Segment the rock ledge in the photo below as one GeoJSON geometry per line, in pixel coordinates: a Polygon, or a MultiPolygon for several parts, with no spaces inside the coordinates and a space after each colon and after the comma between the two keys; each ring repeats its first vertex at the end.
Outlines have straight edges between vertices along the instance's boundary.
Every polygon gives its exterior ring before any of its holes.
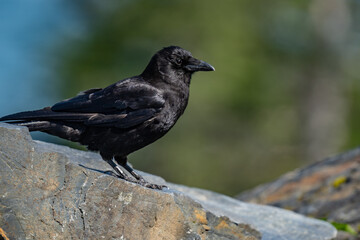
{"type": "MultiPolygon", "coordinates": [[[[245,239],[249,240],[264,239],[311,240],[332,239],[336,234],[336,230],[326,222],[304,217],[289,211],[267,206],[245,203],[223,195],[204,190],[166,183],[171,189],[164,191],[151,190],[116,178],[103,173],[112,169],[95,153],[80,151],[66,147],[32,140],[27,128],[0,123],[0,239],[138,239],[245,239]]],[[[164,180],[153,175],[143,174],[151,181],[161,184],[165,184],[164,180]]]]}

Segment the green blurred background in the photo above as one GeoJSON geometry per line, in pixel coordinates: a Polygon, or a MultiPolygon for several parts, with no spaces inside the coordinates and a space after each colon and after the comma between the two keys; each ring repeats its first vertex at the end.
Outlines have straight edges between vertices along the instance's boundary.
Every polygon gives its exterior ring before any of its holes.
{"type": "MultiPolygon", "coordinates": [[[[360,1],[354,0],[253,1],[247,0],[221,1],[203,0],[195,1],[185,0],[167,1],[163,0],[149,1],[142,0],[124,1],[66,0],[66,9],[72,9],[72,17],[76,19],[77,28],[71,28],[72,20],[62,26],[73,33],[59,36],[47,45],[42,64],[48,63],[54,77],[40,84],[41,94],[52,95],[53,102],[41,102],[41,107],[72,96],[85,89],[103,87],[121,79],[141,73],[151,57],[157,50],[169,45],[178,45],[192,52],[194,56],[212,64],[217,71],[195,74],[192,81],[188,108],[173,129],[164,137],[153,144],[129,156],[129,160],[137,169],[161,176],[168,181],[212,190],[227,194],[234,195],[244,190],[274,179],[286,172],[342,151],[356,147],[360,142],[360,81],[360,1]]],[[[59,21],[65,21],[65,16],[58,9],[59,21]]]]}

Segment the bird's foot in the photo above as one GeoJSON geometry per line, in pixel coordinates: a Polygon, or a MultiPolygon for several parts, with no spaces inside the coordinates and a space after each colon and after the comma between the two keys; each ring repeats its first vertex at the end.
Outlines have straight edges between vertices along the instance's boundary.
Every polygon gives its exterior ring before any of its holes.
{"type": "Polygon", "coordinates": [[[147,181],[140,175],[134,171],[135,170],[126,163],[122,163],[122,165],[132,176],[133,177],[128,176],[120,167],[111,160],[106,161],[112,166],[116,173],[117,174],[114,173],[117,177],[126,181],[138,184],[145,187],[152,189],[163,190],[161,189],[167,188],[167,186],[150,183],[147,181]]]}
{"type": "Polygon", "coordinates": [[[168,188],[167,186],[163,185],[154,184],[147,181],[142,177],[139,179],[134,179],[125,174],[123,175],[113,173],[113,175],[114,175],[121,179],[125,180],[125,181],[134,183],[142,186],[145,187],[152,189],[161,190],[168,188]]]}

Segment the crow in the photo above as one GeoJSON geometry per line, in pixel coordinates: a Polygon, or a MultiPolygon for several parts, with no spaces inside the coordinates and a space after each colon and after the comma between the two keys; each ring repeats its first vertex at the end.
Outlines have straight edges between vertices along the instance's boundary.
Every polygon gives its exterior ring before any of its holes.
{"type": "Polygon", "coordinates": [[[149,183],[127,163],[127,155],[152,143],[163,136],[172,128],[184,111],[188,103],[190,81],[193,73],[199,71],[215,71],[214,67],[203,61],[194,58],[190,52],[176,46],[168,46],[157,52],[151,59],[144,71],[139,75],[121,80],[105,88],[97,88],[84,91],[72,98],[64,100],[50,107],[46,107],[40,110],[20,112],[2,117],[0,120],[8,123],[27,127],[31,131],[40,131],[85,145],[89,150],[99,152],[103,160],[110,164],[115,171],[117,177],[152,189],[161,189],[165,186],[149,183]],[[130,173],[133,177],[127,175],[120,166],[130,173]]]}

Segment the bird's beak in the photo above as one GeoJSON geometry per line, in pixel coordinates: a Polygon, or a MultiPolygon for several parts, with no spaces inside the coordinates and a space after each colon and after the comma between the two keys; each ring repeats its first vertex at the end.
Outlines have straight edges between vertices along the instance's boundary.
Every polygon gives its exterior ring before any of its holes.
{"type": "Polygon", "coordinates": [[[215,71],[215,68],[209,64],[203,61],[193,58],[189,60],[188,59],[188,64],[183,67],[188,71],[192,72],[201,71],[215,71]]]}

